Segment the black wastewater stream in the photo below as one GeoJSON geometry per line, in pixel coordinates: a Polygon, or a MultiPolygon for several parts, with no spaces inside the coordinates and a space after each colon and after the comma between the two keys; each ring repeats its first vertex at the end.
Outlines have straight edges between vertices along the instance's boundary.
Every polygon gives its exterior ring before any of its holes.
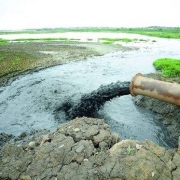
{"type": "Polygon", "coordinates": [[[129,83],[134,75],[139,72],[145,74],[155,72],[152,62],[158,58],[165,57],[169,57],[179,58],[180,54],[176,44],[179,43],[178,47],[180,47],[180,42],[178,41],[167,46],[161,46],[154,48],[141,48],[137,51],[123,52],[112,53],[101,57],[96,57],[81,61],[74,62],[49,68],[27,75],[21,76],[6,87],[0,87],[0,133],[2,132],[18,136],[23,132],[29,132],[34,129],[36,130],[43,129],[55,130],[60,124],[76,117],[88,116],[89,117],[103,118],[110,125],[111,130],[119,134],[122,139],[128,138],[140,140],[149,139],[159,145],[166,147],[173,147],[174,145],[169,135],[165,126],[157,120],[156,115],[146,109],[133,104],[132,98],[129,94],[129,83]]]}

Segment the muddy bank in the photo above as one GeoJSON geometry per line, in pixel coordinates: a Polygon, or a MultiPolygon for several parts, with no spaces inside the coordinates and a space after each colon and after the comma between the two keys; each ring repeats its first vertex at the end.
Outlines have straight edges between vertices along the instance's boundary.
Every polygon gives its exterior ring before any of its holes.
{"type": "Polygon", "coordinates": [[[68,180],[103,179],[116,179],[120,180],[124,179],[128,180],[132,179],[137,180],[148,180],[152,179],[161,180],[179,180],[180,174],[180,140],[179,142],[179,146],[177,150],[169,151],[162,147],[157,146],[150,141],[149,140],[142,142],[130,140],[123,140],[121,141],[117,134],[110,132],[109,127],[103,120],[83,117],[84,118],[77,118],[63,125],[54,132],[36,138],[32,141],[25,144],[6,144],[3,148],[2,153],[2,157],[0,160],[0,179],[5,180],[5,179],[14,180],[33,180],[37,179],[52,180],[59,180],[64,179],[68,180]]]}
{"type": "MultiPolygon", "coordinates": [[[[180,110],[179,106],[178,106],[168,103],[155,99],[145,96],[137,95],[139,96],[134,97],[133,100],[134,101],[136,105],[145,107],[146,108],[156,113],[157,115],[157,120],[161,121],[167,128],[168,132],[169,132],[172,139],[177,142],[178,138],[180,134],[180,110]]],[[[147,77],[163,81],[165,81],[173,83],[180,83],[180,79],[178,78],[171,78],[163,77],[160,73],[156,73],[156,74],[153,73],[151,74],[146,75],[147,77]]]]}
{"type": "Polygon", "coordinates": [[[17,78],[17,75],[23,75],[34,72],[38,71],[45,68],[58,65],[67,63],[71,61],[77,61],[86,59],[90,57],[97,56],[101,56],[108,53],[119,51],[129,51],[135,48],[116,45],[108,45],[97,43],[68,42],[58,41],[39,41],[37,42],[13,42],[2,45],[0,45],[0,65],[1,69],[0,74],[0,85],[7,85],[7,83],[12,81],[17,78]]]}

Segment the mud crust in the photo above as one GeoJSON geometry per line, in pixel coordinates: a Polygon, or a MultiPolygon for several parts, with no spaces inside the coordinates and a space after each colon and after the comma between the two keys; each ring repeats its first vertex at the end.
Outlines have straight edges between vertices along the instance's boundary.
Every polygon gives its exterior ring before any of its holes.
{"type": "Polygon", "coordinates": [[[37,138],[27,144],[6,144],[3,148],[2,153],[2,157],[0,161],[0,179],[5,180],[33,180],[37,179],[50,180],[59,180],[63,179],[70,180],[86,180],[103,179],[108,180],[112,179],[127,180],[149,180],[153,179],[160,180],[178,180],[180,176],[180,143],[177,151],[168,151],[164,148],[156,145],[149,140],[142,142],[130,140],[124,140],[120,141],[118,135],[110,132],[109,127],[103,120],[83,117],[84,118],[77,118],[63,125],[56,131],[37,138]]]}

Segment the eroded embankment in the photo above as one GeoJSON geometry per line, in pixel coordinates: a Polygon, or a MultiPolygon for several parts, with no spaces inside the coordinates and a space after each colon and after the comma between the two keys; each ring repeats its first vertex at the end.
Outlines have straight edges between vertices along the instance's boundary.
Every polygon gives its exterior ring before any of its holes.
{"type": "Polygon", "coordinates": [[[69,180],[101,179],[132,180],[148,180],[153,179],[160,180],[179,180],[180,174],[180,140],[178,150],[169,152],[165,148],[157,146],[148,140],[144,142],[129,140],[124,140],[120,141],[118,135],[110,132],[109,127],[103,120],[82,117],[84,118],[77,118],[63,125],[53,133],[35,139],[24,146],[20,144],[18,145],[8,144],[3,147],[2,156],[0,163],[0,179],[5,180],[5,179],[14,180],[33,180],[37,179],[52,180],[60,180],[64,179],[69,180]]]}
{"type": "Polygon", "coordinates": [[[61,41],[52,41],[48,42],[44,41],[36,41],[34,42],[13,42],[1,45],[0,46],[0,65],[1,69],[0,74],[0,85],[6,85],[10,79],[11,82],[17,75],[21,74],[25,74],[49,67],[54,66],[72,61],[76,61],[83,60],[90,57],[96,56],[100,56],[107,53],[118,51],[128,51],[133,48],[128,47],[113,45],[107,45],[96,43],[67,42],[61,41]]]}
{"type": "MultiPolygon", "coordinates": [[[[134,101],[136,105],[146,107],[144,108],[148,109],[157,114],[157,120],[162,122],[167,128],[168,132],[169,132],[171,137],[174,142],[178,142],[177,141],[180,134],[180,111],[179,106],[168,103],[155,99],[145,96],[138,95],[140,96],[136,96],[133,100],[134,101]]],[[[162,81],[165,81],[173,83],[180,83],[180,81],[178,77],[173,78],[169,77],[164,77],[160,74],[157,73],[157,74],[152,73],[145,76],[162,81]]]]}

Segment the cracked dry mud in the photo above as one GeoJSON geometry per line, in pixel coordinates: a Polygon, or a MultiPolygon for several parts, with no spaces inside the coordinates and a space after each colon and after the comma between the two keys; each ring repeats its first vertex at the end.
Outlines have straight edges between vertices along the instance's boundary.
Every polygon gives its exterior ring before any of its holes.
{"type": "Polygon", "coordinates": [[[6,144],[2,150],[2,157],[0,161],[0,179],[5,180],[7,179],[12,180],[33,180],[37,179],[52,180],[83,180],[87,179],[90,180],[109,179],[124,180],[122,179],[130,180],[134,179],[141,180],[147,180],[151,179],[160,180],[179,180],[180,174],[180,139],[178,149],[175,151],[169,151],[162,147],[159,147],[149,140],[142,142],[131,140],[120,140],[117,134],[110,132],[109,127],[103,120],[83,117],[84,118],[77,118],[63,125],[53,133],[48,134],[37,138],[34,141],[24,145],[20,144],[6,144]]]}

